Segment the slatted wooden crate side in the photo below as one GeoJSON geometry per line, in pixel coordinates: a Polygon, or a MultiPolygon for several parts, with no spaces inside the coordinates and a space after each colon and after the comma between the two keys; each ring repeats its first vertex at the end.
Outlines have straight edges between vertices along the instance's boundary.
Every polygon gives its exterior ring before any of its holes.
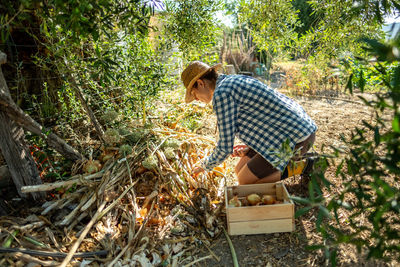
{"type": "Polygon", "coordinates": [[[225,187],[225,206],[227,222],[228,232],[229,234],[229,219],[228,219],[230,215],[230,210],[228,206],[228,203],[232,196],[233,195],[229,196],[228,190],[229,192],[229,187],[225,187]]]}
{"type": "Polygon", "coordinates": [[[286,188],[286,187],[283,186],[283,193],[284,199],[288,201],[290,204],[292,208],[292,212],[291,210],[292,216],[291,214],[292,220],[292,231],[296,230],[295,229],[295,205],[292,199],[290,199],[290,196],[286,188]]]}
{"type": "Polygon", "coordinates": [[[293,204],[295,203],[290,199],[290,196],[286,188],[286,187],[283,186],[283,195],[284,199],[288,201],[293,204]]]}
{"type": "Polygon", "coordinates": [[[275,233],[280,232],[289,232],[293,231],[292,218],[287,219],[265,220],[254,221],[238,222],[232,222],[228,224],[228,233],[231,235],[255,234],[275,233]]]}
{"type": "Polygon", "coordinates": [[[283,186],[282,182],[278,182],[277,184],[276,182],[276,194],[277,200],[281,200],[279,201],[283,200],[283,186]]]}
{"type": "Polygon", "coordinates": [[[264,205],[257,206],[237,207],[228,207],[227,212],[228,210],[227,217],[228,222],[252,221],[274,219],[279,219],[292,218],[292,205],[289,203],[282,203],[284,204],[264,205]]]}
{"type": "Polygon", "coordinates": [[[225,191],[226,209],[228,229],[228,233],[231,235],[252,234],[272,233],[281,232],[290,232],[295,229],[294,212],[294,202],[289,198],[289,194],[286,188],[282,182],[277,182],[279,183],[247,185],[243,185],[231,187],[227,187],[225,191]],[[285,201],[285,203],[280,204],[240,207],[229,207],[228,202],[234,195],[238,195],[238,197],[244,197],[252,193],[256,193],[261,195],[266,194],[275,195],[279,201],[285,201]]]}

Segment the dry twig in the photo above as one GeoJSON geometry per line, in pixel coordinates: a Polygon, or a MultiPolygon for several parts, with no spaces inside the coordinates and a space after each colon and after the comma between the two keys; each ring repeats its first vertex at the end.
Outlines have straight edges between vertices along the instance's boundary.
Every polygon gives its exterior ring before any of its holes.
{"type": "Polygon", "coordinates": [[[99,207],[96,213],[92,218],[85,228],[81,235],[78,239],[74,244],[67,256],[64,260],[60,266],[61,267],[67,267],[65,266],[69,263],[80,244],[86,236],[89,231],[93,225],[97,220],[99,216],[102,212],[107,202],[108,201],[103,201],[103,202],[99,207]]]}
{"type": "Polygon", "coordinates": [[[38,192],[43,191],[49,191],[58,188],[71,186],[75,184],[78,185],[82,184],[93,183],[97,181],[91,179],[99,178],[103,176],[104,171],[100,171],[100,172],[94,174],[86,175],[77,175],[70,178],[70,180],[52,183],[37,185],[29,186],[25,186],[21,187],[21,192],[26,193],[38,192]]]}

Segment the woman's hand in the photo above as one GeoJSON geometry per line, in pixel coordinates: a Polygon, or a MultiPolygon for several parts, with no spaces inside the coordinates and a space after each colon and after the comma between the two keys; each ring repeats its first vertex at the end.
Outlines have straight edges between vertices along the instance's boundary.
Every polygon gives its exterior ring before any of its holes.
{"type": "Polygon", "coordinates": [[[195,175],[196,176],[205,171],[202,167],[198,166],[195,166],[192,170],[192,175],[195,175]]]}
{"type": "Polygon", "coordinates": [[[232,156],[235,157],[242,157],[246,155],[249,150],[249,147],[246,145],[236,145],[238,146],[234,146],[232,156]]]}

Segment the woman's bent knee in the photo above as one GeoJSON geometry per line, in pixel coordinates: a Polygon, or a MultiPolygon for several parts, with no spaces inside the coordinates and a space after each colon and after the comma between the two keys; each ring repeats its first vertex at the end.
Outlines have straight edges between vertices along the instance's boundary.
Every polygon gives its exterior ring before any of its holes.
{"type": "Polygon", "coordinates": [[[239,185],[249,184],[253,184],[255,183],[260,179],[252,173],[248,167],[247,164],[244,164],[244,165],[237,175],[239,185]]]}
{"type": "Polygon", "coordinates": [[[276,172],[275,172],[271,174],[266,177],[260,179],[255,183],[274,183],[280,181],[281,177],[281,173],[282,172],[278,171],[276,172]]]}
{"type": "Polygon", "coordinates": [[[250,159],[249,157],[245,156],[241,158],[238,162],[235,167],[235,173],[237,177],[244,166],[245,166],[250,159]]]}

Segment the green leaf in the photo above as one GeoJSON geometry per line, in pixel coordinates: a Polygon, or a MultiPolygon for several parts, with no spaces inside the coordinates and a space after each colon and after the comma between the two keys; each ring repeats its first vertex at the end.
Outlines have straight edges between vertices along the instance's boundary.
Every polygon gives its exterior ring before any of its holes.
{"type": "Polygon", "coordinates": [[[335,248],[330,254],[329,260],[332,267],[335,267],[337,264],[337,251],[335,248]]]}
{"type": "Polygon", "coordinates": [[[379,145],[381,141],[381,137],[379,132],[379,128],[377,127],[375,127],[374,132],[374,137],[375,145],[377,146],[379,145]]]}
{"type": "Polygon", "coordinates": [[[344,165],[344,161],[342,160],[338,166],[335,173],[335,176],[338,176],[339,172],[340,174],[344,165]]]}
{"type": "Polygon", "coordinates": [[[14,240],[16,236],[19,232],[19,230],[15,230],[11,233],[10,231],[8,238],[7,237],[3,243],[2,247],[7,248],[9,248],[14,240]]]}
{"type": "Polygon", "coordinates": [[[352,80],[354,75],[353,74],[353,73],[349,76],[348,81],[346,87],[348,89],[349,89],[350,94],[353,94],[353,84],[352,80]]]}
{"type": "Polygon", "coordinates": [[[311,201],[314,202],[315,200],[314,189],[314,185],[313,183],[309,183],[308,186],[309,196],[311,201]]]}
{"type": "Polygon", "coordinates": [[[319,207],[320,214],[321,213],[322,213],[324,217],[329,218],[331,218],[331,215],[328,209],[322,205],[317,206],[319,207]]]}
{"type": "Polygon", "coordinates": [[[396,91],[400,91],[400,65],[398,65],[395,69],[393,73],[392,85],[395,92],[396,91]]]}
{"type": "Polygon", "coordinates": [[[323,245],[309,245],[311,246],[306,246],[306,249],[309,250],[317,250],[325,248],[325,246],[323,245]]]}
{"type": "Polygon", "coordinates": [[[395,116],[393,120],[392,121],[392,127],[393,131],[399,133],[400,131],[400,123],[399,116],[395,116]]]}
{"type": "Polygon", "coordinates": [[[380,248],[374,247],[372,247],[372,249],[371,247],[367,256],[368,260],[370,258],[378,258],[378,259],[383,257],[383,252],[380,248]]]}
{"type": "Polygon", "coordinates": [[[322,222],[324,218],[324,216],[322,212],[320,211],[322,210],[320,210],[317,216],[316,225],[318,231],[322,230],[321,229],[320,227],[322,222]]]}
{"type": "Polygon", "coordinates": [[[365,71],[361,70],[359,75],[360,75],[358,83],[358,86],[363,93],[364,91],[364,90],[366,82],[364,76],[364,72],[365,71]]]}
{"type": "Polygon", "coordinates": [[[341,201],[340,205],[346,209],[349,210],[351,210],[353,207],[351,204],[345,201],[341,201]]]}
{"type": "Polygon", "coordinates": [[[295,216],[295,218],[297,218],[303,215],[308,212],[308,211],[312,209],[312,206],[307,206],[309,207],[305,207],[296,211],[295,216]]]}
{"type": "Polygon", "coordinates": [[[293,196],[291,196],[290,199],[292,199],[292,200],[301,204],[311,204],[311,201],[309,199],[293,196]]]}

